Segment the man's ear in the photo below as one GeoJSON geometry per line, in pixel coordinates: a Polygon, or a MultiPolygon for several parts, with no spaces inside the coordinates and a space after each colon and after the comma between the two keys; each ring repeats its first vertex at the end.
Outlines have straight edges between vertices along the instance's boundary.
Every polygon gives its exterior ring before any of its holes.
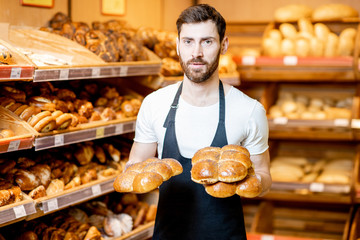
{"type": "Polygon", "coordinates": [[[179,55],[179,39],[177,36],[176,41],[176,50],[178,57],[179,55]]]}
{"type": "Polygon", "coordinates": [[[221,47],[221,54],[225,54],[227,51],[229,44],[229,40],[227,36],[224,36],[224,39],[222,40],[221,47]]]}

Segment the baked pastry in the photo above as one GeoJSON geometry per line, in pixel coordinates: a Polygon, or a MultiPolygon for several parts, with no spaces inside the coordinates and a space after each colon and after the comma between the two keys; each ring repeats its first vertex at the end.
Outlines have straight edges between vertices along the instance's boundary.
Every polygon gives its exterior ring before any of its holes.
{"type": "Polygon", "coordinates": [[[15,136],[15,132],[13,130],[9,129],[1,129],[0,132],[0,138],[9,138],[15,136]]]}
{"type": "Polygon", "coordinates": [[[126,171],[117,176],[114,182],[115,191],[120,192],[124,192],[145,193],[153,190],[160,186],[163,182],[176,175],[182,173],[182,166],[180,171],[181,164],[174,159],[171,160],[167,159],[165,161],[155,158],[149,158],[147,160],[133,164],[126,169],[126,171]],[[170,164],[166,163],[169,162],[170,164]]]}
{"type": "Polygon", "coordinates": [[[306,18],[311,17],[311,15],[313,11],[313,9],[306,5],[300,4],[290,4],[279,8],[275,10],[274,15],[275,20],[279,22],[294,22],[301,18],[306,18]]]}
{"type": "Polygon", "coordinates": [[[237,185],[236,183],[231,183],[217,182],[217,183],[209,185],[205,185],[205,191],[210,195],[214,197],[221,198],[225,198],[230,197],[234,195],[236,191],[237,185]]]}
{"type": "Polygon", "coordinates": [[[243,181],[239,182],[236,188],[236,194],[238,194],[240,196],[248,198],[253,198],[257,196],[262,192],[262,188],[261,183],[257,177],[255,176],[248,175],[243,181]]]}
{"type": "Polygon", "coordinates": [[[6,47],[2,45],[0,45],[0,63],[5,64],[11,64],[13,61],[13,57],[9,49],[6,47]]]}
{"type": "Polygon", "coordinates": [[[56,127],[56,120],[51,116],[47,116],[43,118],[34,125],[34,129],[39,132],[42,133],[46,133],[51,131],[55,129],[56,127]]]}
{"type": "Polygon", "coordinates": [[[29,171],[24,169],[18,169],[15,174],[15,181],[18,186],[24,191],[30,191],[39,186],[40,184],[40,180],[36,175],[29,171]]]}
{"type": "Polygon", "coordinates": [[[29,194],[27,195],[33,199],[37,199],[43,197],[47,196],[46,195],[46,190],[44,186],[42,185],[41,185],[37,187],[28,193],[29,194]]]}
{"type": "Polygon", "coordinates": [[[56,110],[56,105],[49,99],[45,97],[39,96],[32,96],[28,101],[29,105],[32,106],[38,107],[42,110],[44,111],[48,111],[52,112],[56,110]]]}
{"type": "MultiPolygon", "coordinates": [[[[12,86],[6,85],[4,85],[1,89],[0,91],[2,96],[8,97],[13,99],[17,102],[21,102],[24,103],[26,98],[26,93],[23,91],[12,86]]],[[[1,56],[1,53],[0,55],[1,56]]],[[[0,61],[1,63],[1,60],[0,61]]],[[[1,59],[1,57],[0,58],[1,59]]]]}
{"type": "Polygon", "coordinates": [[[46,189],[46,195],[49,196],[62,192],[64,189],[64,182],[58,179],[55,179],[51,180],[51,181],[49,185],[46,189]]]}
{"type": "Polygon", "coordinates": [[[342,20],[343,18],[347,18],[358,17],[359,14],[358,14],[357,10],[348,5],[337,3],[331,3],[329,4],[325,4],[318,7],[313,10],[312,15],[312,20],[317,21],[331,21],[342,20]]]}

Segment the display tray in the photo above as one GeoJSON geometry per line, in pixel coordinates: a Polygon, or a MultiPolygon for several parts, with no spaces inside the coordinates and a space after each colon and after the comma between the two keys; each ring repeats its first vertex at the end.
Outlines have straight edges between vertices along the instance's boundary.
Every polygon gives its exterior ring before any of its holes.
{"type": "Polygon", "coordinates": [[[312,239],[348,239],[348,234],[350,226],[353,209],[349,207],[309,206],[286,205],[279,203],[264,201],[260,203],[252,224],[252,230],[254,231],[248,233],[248,239],[274,239],[278,240],[287,239],[299,240],[312,239]]]}
{"type": "Polygon", "coordinates": [[[318,202],[345,203],[350,204],[353,200],[353,195],[354,183],[359,173],[359,169],[357,167],[359,163],[359,153],[357,152],[358,146],[354,143],[313,142],[295,141],[270,141],[270,154],[271,156],[270,171],[273,177],[273,183],[271,187],[271,191],[263,197],[269,199],[293,201],[318,202]]]}
{"type": "Polygon", "coordinates": [[[354,140],[353,131],[354,125],[351,119],[357,119],[359,115],[359,99],[357,86],[350,84],[327,84],[315,83],[310,85],[296,84],[274,83],[268,87],[261,101],[267,111],[270,132],[270,136],[276,138],[289,138],[324,139],[354,140]]]}
{"type": "Polygon", "coordinates": [[[0,130],[4,129],[8,129],[12,130],[15,135],[13,137],[1,138],[0,141],[0,153],[16,151],[25,149],[29,149],[33,147],[33,142],[37,134],[38,133],[21,120],[14,114],[3,107],[0,106],[0,130]]]}
{"type": "Polygon", "coordinates": [[[28,216],[36,213],[36,210],[35,205],[32,199],[25,195],[23,198],[23,200],[18,202],[0,207],[0,227],[2,227],[19,221],[23,220],[28,216]]]}
{"type": "Polygon", "coordinates": [[[4,64],[0,64],[0,82],[4,81],[8,81],[31,80],[33,79],[34,70],[35,68],[32,63],[15,48],[5,41],[1,39],[0,40],[0,45],[2,45],[8,49],[11,53],[13,58],[12,63],[8,65],[4,64]]]}
{"type": "Polygon", "coordinates": [[[19,48],[23,55],[26,55],[35,67],[33,81],[36,82],[46,81],[67,80],[93,78],[116,77],[133,76],[159,74],[161,66],[161,60],[153,53],[149,50],[147,50],[149,61],[117,62],[107,63],[83,46],[71,40],[56,34],[34,29],[11,28],[9,34],[9,43],[19,48]]]}

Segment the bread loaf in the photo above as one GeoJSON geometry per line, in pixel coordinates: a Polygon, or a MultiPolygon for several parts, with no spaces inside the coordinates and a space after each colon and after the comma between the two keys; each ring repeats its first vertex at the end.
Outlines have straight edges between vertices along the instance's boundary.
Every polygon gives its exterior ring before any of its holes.
{"type": "Polygon", "coordinates": [[[149,158],[144,161],[136,163],[128,167],[125,172],[118,175],[114,182],[114,187],[115,191],[120,192],[125,192],[144,193],[149,192],[155,189],[161,185],[165,181],[166,181],[172,177],[182,173],[183,170],[181,165],[176,159],[166,158],[161,160],[157,158],[149,158]]]}
{"type": "Polygon", "coordinates": [[[341,20],[344,18],[358,17],[358,13],[355,9],[350,6],[343,4],[332,3],[330,4],[325,4],[316,8],[312,13],[312,20],[317,21],[332,21],[341,20]]]}
{"type": "Polygon", "coordinates": [[[306,5],[300,4],[290,4],[279,8],[275,10],[274,16],[275,20],[279,22],[291,22],[296,21],[301,18],[306,18],[311,17],[311,16],[313,9],[306,5]]]}
{"type": "Polygon", "coordinates": [[[197,183],[204,184],[205,190],[211,196],[219,198],[226,198],[237,194],[244,197],[254,197],[259,195],[262,190],[260,181],[256,178],[250,157],[249,151],[244,147],[237,145],[230,144],[220,148],[212,147],[208,147],[198,150],[194,155],[192,159],[191,179],[197,183]]]}

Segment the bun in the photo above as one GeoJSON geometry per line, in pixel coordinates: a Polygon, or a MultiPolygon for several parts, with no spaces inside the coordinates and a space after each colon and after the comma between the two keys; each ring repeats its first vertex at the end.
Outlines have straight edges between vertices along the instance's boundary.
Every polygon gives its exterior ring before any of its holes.
{"type": "Polygon", "coordinates": [[[46,133],[51,131],[55,129],[56,127],[56,120],[51,116],[47,116],[43,118],[34,126],[34,128],[35,130],[42,133],[46,133]]]}
{"type": "Polygon", "coordinates": [[[183,170],[181,164],[177,160],[169,158],[165,158],[163,161],[157,158],[149,158],[144,161],[140,162],[134,164],[129,166],[126,171],[117,176],[114,182],[114,187],[115,191],[120,192],[124,192],[145,193],[153,190],[161,185],[165,181],[166,181],[173,176],[180,174],[183,170]]]}
{"type": "Polygon", "coordinates": [[[358,13],[355,9],[350,6],[344,4],[340,4],[332,3],[330,4],[325,4],[315,9],[314,10],[312,14],[312,20],[317,21],[331,21],[342,20],[343,18],[347,18],[358,17],[358,13]]]}
{"type": "Polygon", "coordinates": [[[197,183],[204,184],[205,190],[208,194],[214,197],[223,198],[230,197],[237,193],[240,196],[252,198],[257,196],[262,192],[261,183],[256,177],[254,169],[253,169],[249,151],[245,148],[238,145],[230,144],[220,148],[207,147],[197,151],[192,159],[191,180],[197,183]]]}
{"type": "Polygon", "coordinates": [[[291,4],[279,8],[275,10],[274,17],[276,21],[281,22],[292,22],[296,21],[301,18],[306,18],[311,17],[311,16],[313,9],[308,6],[300,4],[291,4]]]}

